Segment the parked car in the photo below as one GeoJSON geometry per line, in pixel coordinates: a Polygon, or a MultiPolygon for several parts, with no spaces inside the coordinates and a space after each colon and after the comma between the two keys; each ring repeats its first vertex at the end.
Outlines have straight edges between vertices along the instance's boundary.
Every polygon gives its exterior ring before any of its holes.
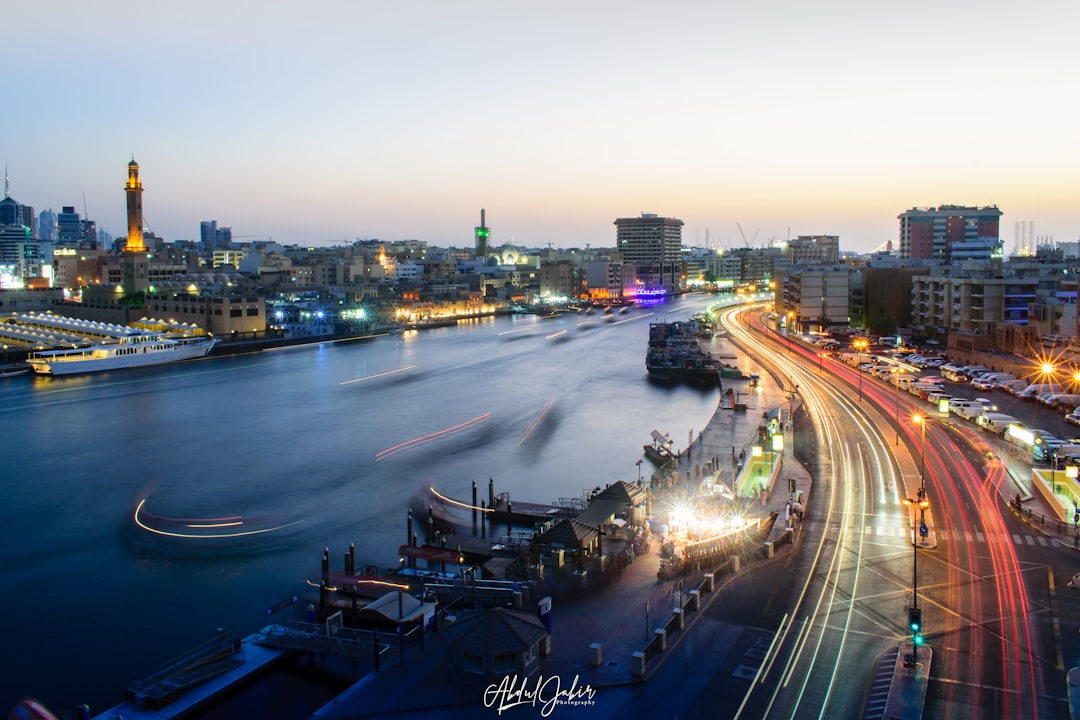
{"type": "Polygon", "coordinates": [[[999,407],[987,398],[978,397],[974,399],[974,403],[975,402],[982,404],[985,409],[985,412],[997,412],[999,407]]]}
{"type": "Polygon", "coordinates": [[[1067,414],[1064,419],[1068,423],[1075,425],[1080,426],[1080,415],[1075,410],[1074,412],[1067,414]]]}
{"type": "Polygon", "coordinates": [[[993,390],[993,381],[981,378],[977,378],[972,380],[971,379],[971,384],[975,389],[984,390],[993,390]]]}

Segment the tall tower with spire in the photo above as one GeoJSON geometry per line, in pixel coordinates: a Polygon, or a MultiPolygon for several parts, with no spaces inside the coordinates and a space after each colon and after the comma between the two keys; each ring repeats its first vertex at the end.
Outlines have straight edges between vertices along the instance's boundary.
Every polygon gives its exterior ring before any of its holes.
{"type": "Polygon", "coordinates": [[[125,250],[129,252],[146,252],[143,236],[143,222],[142,199],[143,188],[139,176],[139,167],[133,156],[128,165],[128,176],[125,188],[127,199],[127,240],[125,250]]]}
{"type": "Polygon", "coordinates": [[[125,188],[127,207],[128,232],[126,244],[123,254],[123,291],[126,296],[145,291],[149,286],[149,255],[143,239],[142,186],[139,176],[139,167],[133,157],[128,166],[128,176],[125,188]]]}

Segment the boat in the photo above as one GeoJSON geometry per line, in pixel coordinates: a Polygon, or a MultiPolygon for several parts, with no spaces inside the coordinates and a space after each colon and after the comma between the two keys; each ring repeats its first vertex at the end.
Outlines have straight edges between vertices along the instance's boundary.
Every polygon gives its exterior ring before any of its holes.
{"type": "Polygon", "coordinates": [[[19,376],[26,374],[30,371],[30,367],[17,367],[15,368],[8,368],[0,370],[0,378],[3,378],[19,376]]]}
{"type": "Polygon", "coordinates": [[[51,712],[41,703],[31,698],[22,698],[10,711],[8,717],[12,720],[57,720],[56,716],[51,712]]]}
{"type": "Polygon", "coordinates": [[[668,323],[660,322],[650,324],[649,340],[646,358],[646,368],[651,378],[664,381],[682,381],[711,386],[720,383],[722,363],[700,347],[698,336],[700,329],[698,323],[668,323]]]}
{"type": "Polygon", "coordinates": [[[217,343],[218,339],[202,336],[175,338],[153,331],[132,330],[132,332],[92,345],[67,349],[40,351],[31,355],[27,361],[35,373],[47,375],[63,375],[112,370],[161,364],[196,358],[205,357],[217,343]]]}
{"type": "Polygon", "coordinates": [[[648,459],[658,465],[662,465],[672,459],[674,456],[671,450],[672,441],[665,435],[654,429],[651,434],[652,439],[652,443],[644,445],[644,452],[648,459]]]}

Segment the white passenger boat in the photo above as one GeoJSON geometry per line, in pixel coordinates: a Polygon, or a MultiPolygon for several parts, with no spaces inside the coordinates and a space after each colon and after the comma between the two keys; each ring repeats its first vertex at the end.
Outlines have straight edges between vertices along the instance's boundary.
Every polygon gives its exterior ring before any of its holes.
{"type": "Polygon", "coordinates": [[[216,338],[200,337],[172,338],[160,333],[139,331],[112,340],[82,348],[41,351],[33,354],[27,361],[36,373],[48,375],[62,375],[112,370],[161,364],[206,356],[218,342],[216,338]]]}

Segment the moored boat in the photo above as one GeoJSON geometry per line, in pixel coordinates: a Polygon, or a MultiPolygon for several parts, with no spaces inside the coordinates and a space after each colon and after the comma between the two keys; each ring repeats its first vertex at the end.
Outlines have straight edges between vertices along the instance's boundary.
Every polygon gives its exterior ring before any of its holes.
{"type": "Polygon", "coordinates": [[[656,430],[651,432],[652,442],[643,446],[646,457],[655,464],[662,465],[674,457],[671,448],[673,441],[663,434],[656,430]]]}
{"type": "Polygon", "coordinates": [[[201,336],[181,338],[171,338],[161,333],[145,331],[133,331],[114,340],[79,348],[41,351],[32,354],[27,361],[36,374],[61,375],[103,371],[168,363],[206,356],[218,342],[215,338],[201,336]]]}

